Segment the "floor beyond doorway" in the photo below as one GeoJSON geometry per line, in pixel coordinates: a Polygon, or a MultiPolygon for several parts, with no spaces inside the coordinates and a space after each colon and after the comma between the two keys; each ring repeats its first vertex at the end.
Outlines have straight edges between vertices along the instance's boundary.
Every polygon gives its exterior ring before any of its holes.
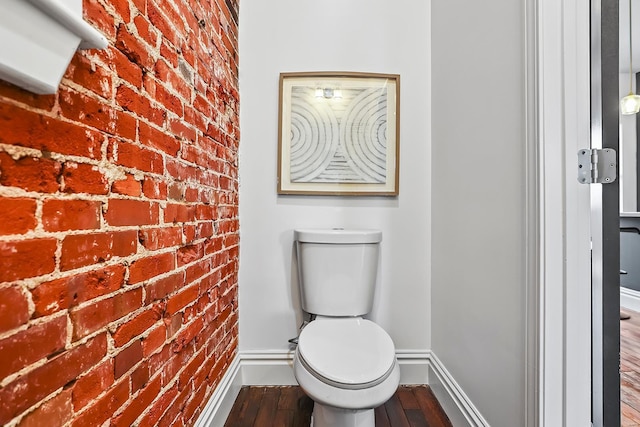
{"type": "Polygon", "coordinates": [[[622,310],[630,315],[630,319],[620,321],[620,372],[621,394],[621,427],[640,427],[640,313],[626,309],[622,310]]]}
{"type": "MultiPolygon", "coordinates": [[[[266,387],[247,386],[242,388],[225,423],[225,427],[309,427],[313,403],[298,386],[266,387]]],[[[452,427],[451,423],[429,387],[425,385],[418,386],[401,386],[389,401],[376,409],[376,427],[452,427]]]]}

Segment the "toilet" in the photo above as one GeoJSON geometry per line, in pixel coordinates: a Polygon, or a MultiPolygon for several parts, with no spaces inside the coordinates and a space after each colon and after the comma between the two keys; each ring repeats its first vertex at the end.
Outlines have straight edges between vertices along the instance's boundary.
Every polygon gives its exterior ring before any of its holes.
{"type": "Polygon", "coordinates": [[[294,374],[303,391],[314,401],[311,427],[375,427],[374,409],[387,401],[398,388],[400,375],[393,342],[382,327],[362,317],[371,311],[373,304],[380,244],[383,232],[376,230],[319,229],[296,229],[294,233],[298,264],[298,272],[302,309],[309,314],[313,320],[304,326],[299,335],[293,363],[294,374]]]}

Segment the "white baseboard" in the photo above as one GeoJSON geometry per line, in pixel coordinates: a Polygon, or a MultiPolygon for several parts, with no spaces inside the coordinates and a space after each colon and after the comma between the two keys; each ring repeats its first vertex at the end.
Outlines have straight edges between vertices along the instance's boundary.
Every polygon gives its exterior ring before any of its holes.
{"type": "Polygon", "coordinates": [[[640,312],[640,291],[638,291],[623,287],[620,287],[620,303],[621,307],[635,311],[640,312]]]}
{"type": "Polygon", "coordinates": [[[430,366],[431,372],[429,384],[439,402],[449,417],[453,426],[486,427],[490,427],[489,423],[486,421],[462,389],[435,354],[430,353],[430,366]]]}
{"type": "Polygon", "coordinates": [[[243,384],[240,373],[241,363],[240,364],[241,357],[237,354],[224,375],[220,383],[209,400],[203,411],[196,421],[195,427],[223,427],[243,384]]]}
{"type": "MultiPolygon", "coordinates": [[[[196,422],[196,427],[222,427],[242,386],[247,385],[297,385],[292,369],[293,351],[244,351],[237,356],[196,422]]],[[[455,427],[490,427],[458,385],[434,354],[428,350],[423,351],[397,350],[397,357],[400,368],[402,385],[421,384],[429,384],[455,427]]]]}

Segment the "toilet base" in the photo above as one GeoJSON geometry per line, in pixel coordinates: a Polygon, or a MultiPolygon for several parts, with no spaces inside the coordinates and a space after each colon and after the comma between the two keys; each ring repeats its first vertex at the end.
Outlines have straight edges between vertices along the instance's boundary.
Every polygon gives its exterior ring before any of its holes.
{"type": "Polygon", "coordinates": [[[375,418],[373,409],[365,409],[357,410],[336,408],[324,405],[314,402],[314,407],[312,415],[311,427],[375,427],[375,418]]]}

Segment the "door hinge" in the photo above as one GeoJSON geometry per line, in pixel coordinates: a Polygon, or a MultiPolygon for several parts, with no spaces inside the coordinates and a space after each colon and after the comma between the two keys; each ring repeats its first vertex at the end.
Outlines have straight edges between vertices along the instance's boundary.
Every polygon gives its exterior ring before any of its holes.
{"type": "Polygon", "coordinates": [[[610,148],[603,149],[582,149],[578,151],[578,181],[583,184],[600,183],[604,184],[614,182],[616,179],[617,163],[615,150],[610,148]]]}

